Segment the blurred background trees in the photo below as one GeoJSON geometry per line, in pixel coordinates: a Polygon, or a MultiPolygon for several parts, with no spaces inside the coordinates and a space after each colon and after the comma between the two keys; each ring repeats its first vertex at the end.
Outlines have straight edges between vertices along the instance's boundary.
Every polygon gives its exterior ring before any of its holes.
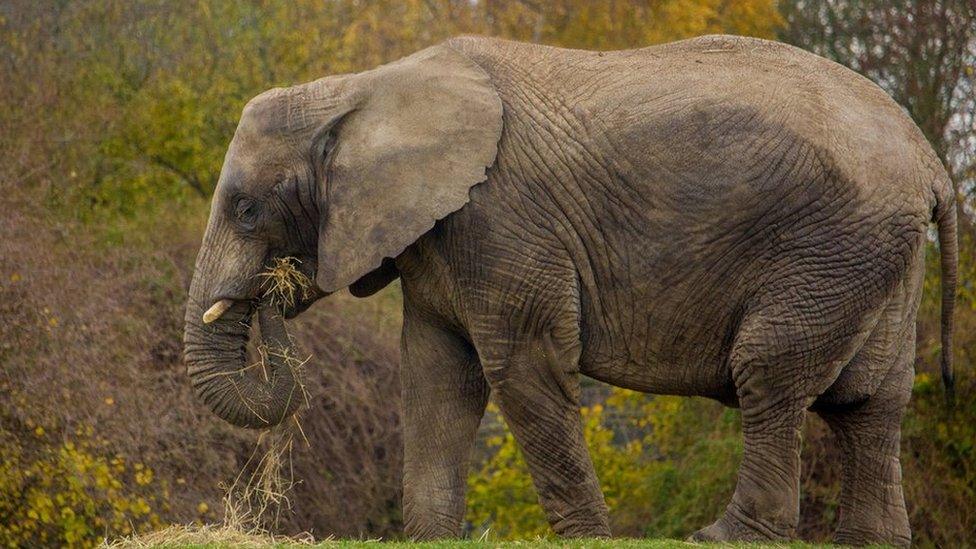
{"type": "Polygon", "coordinates": [[[952,176],[970,188],[976,175],[973,115],[976,110],[976,90],[972,88],[976,55],[976,43],[973,36],[976,23],[976,4],[970,0],[915,1],[849,0],[798,0],[782,4],[786,24],[780,33],[783,40],[846,65],[876,82],[910,113],[936,151],[952,169],[952,176]]]}
{"type": "MultiPolygon", "coordinates": [[[[190,394],[179,359],[184,292],[222,158],[244,102],[264,89],[372,67],[460,33],[475,33],[576,48],[613,49],[637,47],[708,33],[742,34],[783,40],[840,62],[873,79],[909,111],[949,168],[961,194],[962,262],[956,352],[960,399],[952,417],[942,407],[938,376],[938,270],[933,252],[920,319],[915,399],[905,423],[903,465],[916,540],[923,545],[955,546],[976,544],[976,398],[976,307],[972,199],[976,191],[976,5],[970,0],[430,0],[159,1],[151,0],[13,0],[0,4],[0,369],[0,542],[92,544],[103,536],[169,523],[219,519],[223,488],[246,463],[255,436],[228,428],[206,413],[190,394]]],[[[310,528],[318,535],[396,536],[400,532],[397,352],[400,295],[392,288],[366,301],[340,295],[319,304],[293,324],[313,359],[315,401],[303,421],[310,446],[295,449],[296,488],[282,529],[310,528]]],[[[648,397],[591,384],[585,413],[587,432],[619,535],[683,536],[715,517],[728,499],[741,446],[736,429],[738,413],[701,400],[648,397]]],[[[488,418],[471,479],[470,531],[522,537],[546,531],[516,446],[501,424],[488,418]]],[[[826,540],[836,518],[837,456],[824,425],[811,418],[804,453],[803,536],[826,540]]]]}

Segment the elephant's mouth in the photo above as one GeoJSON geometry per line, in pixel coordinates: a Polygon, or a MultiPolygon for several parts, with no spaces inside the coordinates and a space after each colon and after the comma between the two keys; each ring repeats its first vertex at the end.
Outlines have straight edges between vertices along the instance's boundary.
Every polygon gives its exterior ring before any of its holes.
{"type": "MultiPolygon", "coordinates": [[[[282,317],[289,320],[294,318],[309,308],[314,302],[328,294],[315,288],[314,295],[304,299],[298,300],[290,304],[279,303],[274,306],[282,317]]],[[[214,303],[203,315],[202,319],[205,324],[209,324],[221,318],[236,302],[234,299],[221,299],[214,303]]],[[[249,304],[250,308],[254,311],[261,304],[259,300],[246,300],[249,304]]]]}
{"type": "Polygon", "coordinates": [[[328,295],[326,292],[322,292],[318,287],[313,286],[310,290],[308,298],[298,300],[290,305],[279,305],[279,311],[285,319],[292,319],[305,311],[314,303],[319,299],[328,295]]]}
{"type": "Polygon", "coordinates": [[[276,256],[267,261],[265,269],[256,275],[259,297],[250,299],[221,298],[214,302],[202,317],[204,323],[209,324],[219,319],[237,302],[247,301],[253,309],[259,305],[273,307],[284,319],[292,319],[306,310],[317,300],[328,295],[314,284],[315,272],[311,261],[303,261],[291,256],[276,256]]]}

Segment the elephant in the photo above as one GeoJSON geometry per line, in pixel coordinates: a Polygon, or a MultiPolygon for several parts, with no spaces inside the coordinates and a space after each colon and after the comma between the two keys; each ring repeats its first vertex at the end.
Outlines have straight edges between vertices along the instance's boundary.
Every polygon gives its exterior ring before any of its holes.
{"type": "Polygon", "coordinates": [[[257,314],[263,338],[292,348],[284,323],[319,299],[346,288],[356,297],[369,296],[399,278],[403,299],[401,366],[404,451],[403,510],[405,533],[416,540],[461,535],[469,454],[490,395],[518,441],[551,529],[566,537],[610,537],[607,507],[585,445],[580,416],[580,375],[646,393],[705,397],[741,409],[743,451],[733,497],[721,517],[691,535],[692,540],[786,540],[797,536],[802,421],[809,410],[823,418],[835,433],[843,457],[837,543],[909,545],[911,536],[901,483],[899,425],[913,386],[916,327],[930,222],[936,224],[942,271],[942,373],[948,394],[952,387],[951,338],[957,264],[956,193],[941,161],[904,110],[872,82],[843,66],[788,45],[763,39],[714,35],[632,50],[595,53],[474,36],[455,37],[379,68],[266,91],[247,102],[226,152],[189,290],[185,321],[185,361],[195,391],[217,416],[237,426],[264,429],[288,419],[297,409],[297,374],[277,360],[265,380],[243,374],[252,317],[257,314]],[[259,277],[271,260],[289,259],[314,286],[292,303],[268,302],[259,277]]]}

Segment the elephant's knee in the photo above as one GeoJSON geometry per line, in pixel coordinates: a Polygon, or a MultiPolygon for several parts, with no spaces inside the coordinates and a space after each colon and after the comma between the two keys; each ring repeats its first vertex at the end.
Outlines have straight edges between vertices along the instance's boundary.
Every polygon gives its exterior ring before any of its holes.
{"type": "Polygon", "coordinates": [[[571,353],[561,353],[542,342],[537,342],[512,350],[499,358],[482,357],[483,373],[494,395],[499,398],[523,398],[528,393],[549,393],[553,390],[562,395],[570,402],[575,404],[579,397],[576,350],[571,353]]]}
{"type": "Polygon", "coordinates": [[[555,412],[561,416],[567,414],[578,414],[578,409],[567,402],[557,408],[552,405],[559,401],[555,400],[537,380],[529,379],[510,370],[506,369],[502,371],[497,371],[490,375],[486,373],[486,377],[489,381],[493,398],[501,409],[507,421],[528,424],[538,420],[540,416],[548,415],[555,412]]]}
{"type": "Polygon", "coordinates": [[[506,392],[511,389],[516,380],[520,378],[525,378],[528,372],[529,364],[521,357],[522,353],[514,353],[498,357],[482,357],[483,375],[494,393],[502,392],[506,392]]]}

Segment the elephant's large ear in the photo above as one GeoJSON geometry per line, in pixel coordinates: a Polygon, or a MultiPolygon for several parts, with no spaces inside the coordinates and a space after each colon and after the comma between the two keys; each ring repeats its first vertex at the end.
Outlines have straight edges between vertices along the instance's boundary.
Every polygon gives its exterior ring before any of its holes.
{"type": "Polygon", "coordinates": [[[394,258],[442,218],[462,207],[469,199],[469,189],[486,178],[486,169],[493,164],[502,127],[502,104],[487,74],[466,56],[446,45],[439,45],[371,71],[343,78],[342,85],[355,102],[331,131],[328,176],[324,180],[319,229],[317,283],[324,292],[343,288],[380,266],[384,258],[394,258]]]}

